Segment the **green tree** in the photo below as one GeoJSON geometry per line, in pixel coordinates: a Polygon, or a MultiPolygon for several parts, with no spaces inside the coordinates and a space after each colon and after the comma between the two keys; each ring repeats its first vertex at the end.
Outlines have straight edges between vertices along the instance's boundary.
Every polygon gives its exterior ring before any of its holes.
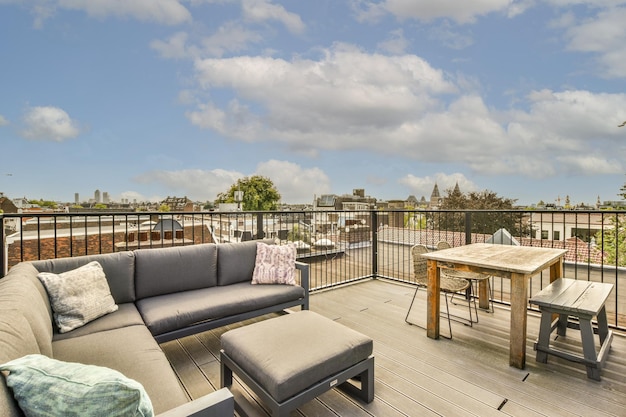
{"type": "Polygon", "coordinates": [[[620,193],[618,193],[618,197],[619,196],[624,200],[626,200],[626,183],[624,183],[620,189],[620,193]]]}
{"type": "Polygon", "coordinates": [[[278,206],[281,196],[272,181],[268,178],[256,175],[239,179],[236,183],[232,185],[228,191],[218,194],[216,203],[235,203],[235,191],[243,191],[242,210],[255,211],[263,211],[276,210],[278,206]]]}
{"type": "Polygon", "coordinates": [[[170,210],[170,206],[167,204],[161,204],[158,209],[159,212],[169,212],[170,210]]]}
{"type": "Polygon", "coordinates": [[[299,225],[295,225],[288,233],[287,240],[292,241],[302,241],[307,243],[311,243],[311,235],[310,230],[299,225]]]}
{"type": "Polygon", "coordinates": [[[29,203],[32,204],[39,205],[40,207],[44,207],[53,208],[51,209],[57,208],[57,203],[53,201],[48,201],[41,199],[39,200],[29,200],[29,203]]]}
{"type": "Polygon", "coordinates": [[[404,223],[405,227],[417,230],[423,229],[427,229],[427,216],[420,212],[407,212],[405,214],[404,223]]]}
{"type": "Polygon", "coordinates": [[[617,214],[614,217],[610,217],[609,222],[614,227],[605,229],[596,234],[596,242],[599,248],[606,254],[605,263],[611,265],[626,266],[626,233],[625,229],[626,223],[626,216],[617,214]]]}
{"type": "Polygon", "coordinates": [[[462,212],[445,212],[445,210],[464,210],[471,211],[471,233],[492,234],[501,228],[506,228],[513,236],[527,236],[530,232],[530,228],[524,220],[522,211],[515,210],[514,205],[517,200],[498,196],[495,192],[487,190],[475,192],[462,193],[456,186],[454,189],[447,189],[440,208],[441,212],[433,212],[431,224],[438,229],[456,231],[465,231],[466,215],[462,212]]]}

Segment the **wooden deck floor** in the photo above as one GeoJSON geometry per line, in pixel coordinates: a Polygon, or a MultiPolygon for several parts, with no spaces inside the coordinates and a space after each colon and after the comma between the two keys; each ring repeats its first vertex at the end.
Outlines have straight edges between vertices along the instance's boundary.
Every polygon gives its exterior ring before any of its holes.
{"type": "MultiPolygon", "coordinates": [[[[427,338],[425,330],[406,324],[404,320],[414,289],[408,286],[380,280],[371,280],[335,289],[314,293],[311,297],[311,309],[373,338],[375,359],[375,400],[367,405],[335,388],[293,412],[291,416],[524,416],[626,416],[626,337],[616,334],[600,383],[587,379],[584,366],[552,357],[547,364],[536,364],[532,344],[538,332],[538,317],[530,314],[528,326],[527,362],[525,371],[508,366],[509,310],[496,307],[494,314],[479,311],[480,322],[472,327],[453,322],[453,340],[427,338]]],[[[219,388],[219,338],[222,333],[247,322],[161,344],[191,398],[198,397],[219,388]]],[[[232,390],[243,413],[251,417],[268,415],[253,393],[239,383],[236,377],[232,390]]],[[[425,292],[421,291],[410,319],[420,321],[425,320],[425,292]]],[[[570,330],[562,345],[580,349],[579,332],[570,330]]],[[[442,319],[442,332],[448,323],[442,319]]],[[[468,311],[457,306],[457,313],[468,311]]]]}

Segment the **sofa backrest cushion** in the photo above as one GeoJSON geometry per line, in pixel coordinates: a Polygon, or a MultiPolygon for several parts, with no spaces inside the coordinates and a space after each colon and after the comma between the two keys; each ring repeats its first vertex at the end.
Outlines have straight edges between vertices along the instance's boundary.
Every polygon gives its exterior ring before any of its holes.
{"type": "Polygon", "coordinates": [[[97,261],[102,267],[106,276],[113,298],[117,304],[130,302],[134,302],[136,298],[135,291],[134,275],[135,263],[135,257],[133,251],[124,251],[120,252],[107,254],[89,255],[67,258],[61,258],[37,261],[31,263],[41,272],[50,272],[58,274],[78,268],[93,261],[97,261]]]}
{"type": "Polygon", "coordinates": [[[39,352],[46,355],[52,355],[52,312],[46,290],[37,278],[38,271],[28,263],[21,263],[14,266],[4,278],[0,279],[0,315],[4,315],[4,310],[12,310],[19,311],[25,318],[37,343],[39,352]]]}
{"type": "MultiPolygon", "coordinates": [[[[39,353],[38,344],[29,323],[20,310],[13,310],[5,309],[4,306],[0,310],[0,364],[31,354],[39,353]]],[[[12,391],[7,386],[5,377],[0,376],[0,416],[6,417],[23,416],[23,414],[14,398],[12,391]]]]}
{"type": "Polygon", "coordinates": [[[136,263],[135,279],[136,293],[138,299],[184,291],[217,286],[217,251],[215,243],[185,246],[150,249],[140,249],[135,251],[136,263]]]}
{"type": "Polygon", "coordinates": [[[252,281],[252,277],[255,265],[257,246],[257,242],[262,242],[268,244],[274,244],[273,240],[265,239],[267,240],[240,242],[242,243],[224,243],[218,244],[218,285],[223,286],[241,282],[252,281]]]}

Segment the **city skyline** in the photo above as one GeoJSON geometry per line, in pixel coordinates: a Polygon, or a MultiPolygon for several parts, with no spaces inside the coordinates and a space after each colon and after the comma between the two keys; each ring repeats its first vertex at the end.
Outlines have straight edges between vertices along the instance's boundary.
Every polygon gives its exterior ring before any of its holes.
{"type": "Polygon", "coordinates": [[[159,201],[170,195],[187,196],[194,201],[212,201],[240,178],[261,175],[273,180],[286,203],[309,203],[315,195],[348,193],[357,187],[382,200],[427,196],[436,182],[442,192],[458,183],[463,191],[489,190],[527,205],[570,197],[571,205],[616,200],[626,177],[626,117],[626,0],[577,0],[454,2],[435,0],[322,0],[315,2],[256,0],[162,0],[127,2],[89,2],[0,0],[0,53],[4,57],[0,91],[0,137],[3,157],[0,190],[16,198],[26,192],[56,201],[71,201],[75,191],[87,195],[93,184],[109,191],[111,200],[159,201]]]}
{"type": "MultiPolygon", "coordinates": [[[[122,198],[121,200],[112,199],[107,191],[103,191],[96,189],[90,193],[86,193],[86,199],[82,193],[75,192],[72,200],[56,199],[49,199],[44,196],[38,197],[33,197],[28,195],[12,196],[0,190],[0,197],[3,196],[12,200],[16,200],[24,198],[28,200],[47,201],[63,204],[82,204],[86,203],[123,204],[156,203],[160,203],[167,199],[174,198],[189,198],[186,196],[168,195],[162,199],[156,200],[143,200],[122,198]]],[[[351,192],[331,193],[317,195],[313,195],[310,201],[302,203],[294,203],[281,200],[282,204],[314,204],[317,198],[327,195],[333,195],[339,197],[354,196],[357,191],[366,199],[374,198],[374,200],[383,202],[390,201],[409,201],[414,199],[418,202],[425,200],[427,204],[431,205],[433,201],[434,194],[437,191],[441,197],[445,197],[448,190],[440,190],[436,183],[431,193],[420,195],[399,196],[387,199],[380,198],[374,195],[371,195],[363,189],[352,189],[351,192]]],[[[569,195],[562,196],[558,195],[556,198],[547,200],[543,199],[539,199],[535,202],[527,204],[514,204],[517,206],[532,206],[563,207],[574,208],[578,206],[594,207],[599,204],[604,205],[613,205],[624,200],[621,197],[617,199],[603,199],[587,202],[572,202],[569,195]]],[[[196,203],[213,203],[216,199],[208,200],[198,200],[188,199],[196,203]]],[[[505,198],[512,198],[505,195],[498,195],[498,197],[505,198]]],[[[463,194],[467,194],[465,190],[460,190],[463,194]]]]}

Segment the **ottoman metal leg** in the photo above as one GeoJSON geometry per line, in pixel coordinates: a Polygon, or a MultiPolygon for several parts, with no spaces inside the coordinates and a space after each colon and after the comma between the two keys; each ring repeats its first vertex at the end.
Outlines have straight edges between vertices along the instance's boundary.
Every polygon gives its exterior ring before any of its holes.
{"type": "Polygon", "coordinates": [[[233,374],[231,369],[226,365],[225,361],[221,360],[220,363],[220,387],[222,388],[226,387],[230,388],[232,386],[233,378],[233,374]]]}
{"type": "MultiPolygon", "coordinates": [[[[367,360],[360,363],[366,368],[360,373],[351,378],[360,379],[361,385],[359,388],[349,381],[347,381],[340,385],[339,388],[348,393],[359,398],[368,403],[372,402],[374,398],[374,358],[371,357],[367,360]]],[[[355,371],[359,371],[355,369],[355,371]]]]}

